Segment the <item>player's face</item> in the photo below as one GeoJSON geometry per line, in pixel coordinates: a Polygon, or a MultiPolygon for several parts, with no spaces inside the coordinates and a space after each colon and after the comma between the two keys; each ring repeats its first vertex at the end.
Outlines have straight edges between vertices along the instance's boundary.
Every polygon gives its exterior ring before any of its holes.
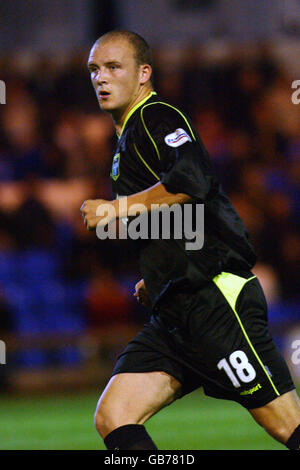
{"type": "Polygon", "coordinates": [[[89,69],[93,86],[95,90],[100,107],[104,110],[113,113],[121,112],[127,109],[136,98],[138,94],[140,85],[140,77],[139,68],[135,60],[133,46],[124,39],[106,40],[102,43],[94,45],[90,53],[88,64],[89,69]]]}

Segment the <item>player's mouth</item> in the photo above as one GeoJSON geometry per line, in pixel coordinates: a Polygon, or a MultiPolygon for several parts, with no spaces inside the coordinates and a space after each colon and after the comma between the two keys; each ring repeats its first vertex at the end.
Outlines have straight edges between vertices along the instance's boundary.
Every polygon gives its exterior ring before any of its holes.
{"type": "Polygon", "coordinates": [[[98,94],[99,99],[101,100],[105,100],[110,96],[110,92],[104,91],[106,90],[101,90],[98,94]]]}

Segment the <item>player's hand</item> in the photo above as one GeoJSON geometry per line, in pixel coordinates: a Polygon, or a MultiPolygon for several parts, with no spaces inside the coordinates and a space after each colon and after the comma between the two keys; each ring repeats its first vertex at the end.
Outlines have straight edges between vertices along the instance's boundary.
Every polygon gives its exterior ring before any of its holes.
{"type": "Polygon", "coordinates": [[[140,304],[146,307],[150,307],[151,306],[151,302],[149,294],[145,286],[144,279],[141,279],[135,286],[135,291],[134,295],[137,299],[140,304]]]}
{"type": "Polygon", "coordinates": [[[110,222],[115,219],[115,212],[114,207],[111,201],[100,199],[94,200],[88,200],[84,201],[80,209],[85,224],[88,230],[94,230],[98,226],[105,226],[110,222]],[[103,213],[99,216],[99,209],[103,213]]]}

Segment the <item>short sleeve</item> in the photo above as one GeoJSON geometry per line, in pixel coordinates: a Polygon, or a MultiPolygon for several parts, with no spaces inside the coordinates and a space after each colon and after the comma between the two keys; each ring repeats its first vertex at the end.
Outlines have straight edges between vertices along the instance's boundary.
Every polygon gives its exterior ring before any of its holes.
{"type": "Polygon", "coordinates": [[[214,177],[211,171],[209,159],[207,152],[200,138],[192,127],[190,123],[183,113],[175,108],[163,103],[159,107],[154,104],[146,106],[142,112],[142,118],[147,136],[152,142],[155,158],[159,159],[159,174],[160,180],[169,192],[174,193],[184,193],[198,200],[204,201],[212,188],[214,177]]]}

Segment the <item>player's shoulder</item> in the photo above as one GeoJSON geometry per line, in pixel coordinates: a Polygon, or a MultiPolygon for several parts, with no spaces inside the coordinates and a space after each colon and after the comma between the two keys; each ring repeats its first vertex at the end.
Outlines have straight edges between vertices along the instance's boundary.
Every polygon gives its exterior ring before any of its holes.
{"type": "Polygon", "coordinates": [[[155,96],[150,100],[143,105],[140,109],[140,118],[144,126],[151,131],[159,130],[161,128],[172,127],[178,125],[191,125],[190,120],[183,111],[179,108],[163,100],[159,96],[155,96]]]}

